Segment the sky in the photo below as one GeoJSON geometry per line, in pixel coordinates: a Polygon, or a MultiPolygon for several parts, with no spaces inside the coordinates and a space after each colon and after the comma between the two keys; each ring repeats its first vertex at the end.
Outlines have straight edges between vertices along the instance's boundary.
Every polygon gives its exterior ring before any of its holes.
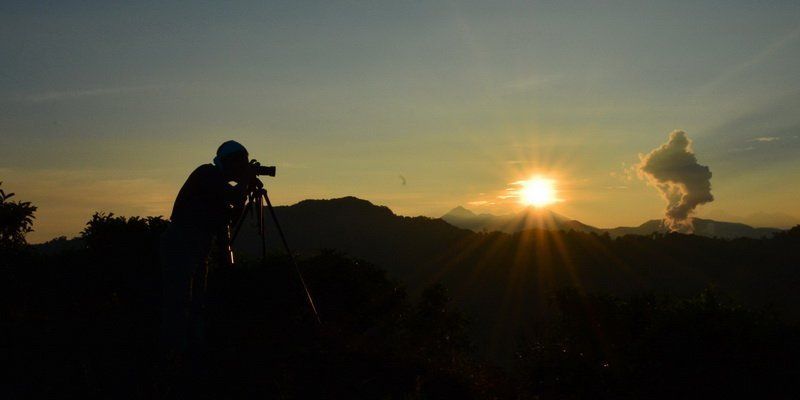
{"type": "Polygon", "coordinates": [[[0,187],[39,207],[29,241],[38,242],[62,235],[75,236],[95,210],[123,215],[169,215],[175,195],[192,169],[211,160],[218,145],[228,139],[240,140],[261,163],[277,165],[278,177],[265,179],[273,204],[292,204],[303,199],[355,196],[389,207],[398,214],[438,217],[459,204],[477,212],[510,213],[523,206],[500,198],[513,183],[535,174],[555,178],[560,200],[552,210],[594,226],[636,225],[664,214],[665,203],[656,189],[633,173],[640,156],[665,143],[673,130],[685,130],[700,164],[710,167],[713,202],[700,206],[697,215],[767,225],[800,223],[800,1],[637,1],[468,2],[449,1],[123,2],[109,1],[0,2],[0,187]]]}

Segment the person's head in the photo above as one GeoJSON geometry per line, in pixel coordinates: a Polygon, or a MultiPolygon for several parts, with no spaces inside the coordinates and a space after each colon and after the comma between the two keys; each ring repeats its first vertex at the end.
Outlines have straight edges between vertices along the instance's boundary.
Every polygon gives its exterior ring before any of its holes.
{"type": "Polygon", "coordinates": [[[249,162],[249,155],[245,147],[236,141],[230,140],[223,143],[218,147],[216,156],[214,159],[214,163],[217,167],[221,168],[224,174],[229,178],[236,178],[244,176],[246,174],[249,162]]]}

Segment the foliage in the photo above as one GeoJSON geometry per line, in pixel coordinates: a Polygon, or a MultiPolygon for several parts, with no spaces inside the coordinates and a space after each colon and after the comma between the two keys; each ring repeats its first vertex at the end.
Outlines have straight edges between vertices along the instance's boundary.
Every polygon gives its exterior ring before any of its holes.
{"type": "Polygon", "coordinates": [[[178,390],[190,390],[211,398],[260,396],[290,398],[428,398],[450,393],[459,398],[482,397],[494,388],[480,386],[484,370],[459,343],[440,348],[452,338],[465,338],[463,317],[451,307],[442,287],[431,289],[420,304],[410,300],[401,284],[387,278],[384,271],[369,263],[328,251],[302,257],[300,265],[317,301],[324,325],[314,325],[288,259],[278,254],[270,256],[266,268],[259,263],[243,263],[233,269],[213,268],[209,282],[207,370],[206,377],[187,388],[185,379],[196,375],[177,374],[161,357],[158,347],[159,301],[158,253],[155,242],[166,224],[159,218],[128,218],[95,213],[81,236],[83,247],[75,248],[55,240],[61,251],[49,253],[32,253],[19,259],[0,276],[3,312],[10,316],[0,338],[21,343],[9,355],[15,365],[10,392],[13,398],[35,395],[95,394],[100,397],[140,396],[145,397],[168,396],[178,390]]]}
{"type": "Polygon", "coordinates": [[[114,214],[95,213],[87,223],[80,236],[90,250],[100,253],[110,253],[116,255],[123,255],[119,253],[127,253],[131,255],[140,254],[145,247],[153,243],[166,229],[168,222],[161,217],[132,217],[114,216],[114,214]]]}
{"type": "MultiPolygon", "coordinates": [[[[270,254],[266,264],[243,262],[234,269],[211,268],[207,317],[208,346],[201,354],[204,358],[165,363],[158,346],[160,287],[158,240],[168,223],[160,217],[128,218],[97,213],[77,240],[58,239],[5,259],[6,267],[0,269],[0,311],[4,316],[0,336],[11,371],[3,388],[8,397],[178,397],[177,392],[190,391],[193,397],[346,398],[676,398],[719,397],[746,394],[782,398],[794,392],[800,367],[800,333],[771,312],[744,307],[700,285],[728,275],[749,280],[751,291],[736,293],[745,300],[769,281],[795,282],[797,228],[771,239],[727,241],[680,235],[617,238],[573,232],[522,235],[470,234],[435,259],[437,274],[449,279],[443,284],[423,285],[415,297],[377,265],[333,251],[302,252],[299,265],[316,300],[324,325],[315,325],[289,259],[283,254],[270,254]],[[514,344],[522,331],[515,362],[507,371],[490,364],[486,330],[499,335],[502,344],[514,344]],[[643,279],[663,284],[673,294],[644,290],[643,279]],[[759,279],[752,279],[746,265],[758,265],[759,279]],[[550,291],[559,284],[573,282],[574,289],[550,291]],[[535,294],[547,299],[545,307],[530,299],[535,294]],[[568,249],[566,262],[556,250],[568,249]],[[461,309],[477,310],[468,319],[461,309]]],[[[405,266],[407,272],[434,267],[425,263],[405,266]]],[[[770,285],[773,294],[783,290],[770,285]]]]}
{"type": "Polygon", "coordinates": [[[453,312],[451,300],[448,296],[446,288],[439,283],[426,288],[422,293],[420,301],[415,308],[411,310],[413,318],[411,329],[418,338],[421,346],[420,350],[429,352],[428,361],[433,362],[452,359],[470,349],[470,339],[464,334],[469,321],[461,313],[453,312]]]}
{"type": "MultiPolygon", "coordinates": [[[[750,307],[771,307],[789,321],[800,321],[800,293],[792,282],[800,282],[800,228],[778,233],[773,238],[753,239],[725,239],[679,234],[660,233],[617,237],[578,231],[553,231],[531,230],[510,234],[495,232],[478,233],[456,228],[440,220],[400,217],[383,208],[353,198],[324,201],[306,201],[290,207],[275,207],[279,219],[286,222],[284,229],[293,249],[307,251],[323,248],[334,248],[375,263],[406,284],[410,294],[417,296],[430,282],[440,282],[449,289],[453,302],[479,322],[472,327],[474,343],[483,343],[475,349],[491,360],[506,366],[514,360],[514,341],[507,339],[530,327],[528,315],[545,312],[547,295],[565,286],[581,287],[585,292],[608,293],[622,296],[644,291],[683,297],[695,295],[710,283],[750,307]]],[[[252,230],[252,224],[246,223],[238,243],[240,252],[260,253],[260,242],[252,230]]],[[[268,248],[279,250],[282,245],[276,235],[267,235],[268,248]]],[[[267,232],[276,232],[268,223],[267,232]]]]}
{"type": "MultiPolygon", "coordinates": [[[[423,299],[413,305],[401,284],[387,278],[384,271],[362,260],[351,259],[333,251],[324,251],[301,260],[300,266],[314,295],[323,324],[316,327],[287,258],[277,255],[270,257],[267,270],[254,265],[228,270],[217,270],[213,277],[211,320],[214,326],[225,330],[213,332],[214,340],[225,353],[217,355],[227,361],[223,369],[237,375],[274,377],[272,382],[259,382],[273,387],[238,387],[234,389],[242,396],[273,393],[278,388],[281,395],[287,398],[425,398],[445,394],[454,398],[473,398],[492,390],[466,378],[469,374],[480,375],[485,371],[463,347],[450,346],[446,348],[429,346],[443,338],[461,338],[465,336],[464,325],[449,323],[465,319],[458,311],[452,310],[446,297],[423,299]],[[431,302],[438,304],[438,312],[434,314],[419,311],[428,309],[431,302]],[[437,325],[436,332],[419,329],[437,325]]],[[[430,293],[443,293],[439,287],[430,293]]]]}
{"type": "Polygon", "coordinates": [[[786,231],[780,232],[776,234],[775,235],[776,238],[781,239],[787,239],[792,238],[796,239],[800,238],[800,225],[797,225],[786,231]]]}
{"type": "Polygon", "coordinates": [[[37,207],[33,206],[30,202],[14,201],[7,200],[15,195],[12,193],[6,193],[0,188],[0,248],[15,248],[26,244],[25,235],[33,230],[32,228],[34,216],[37,207]]]}
{"type": "Polygon", "coordinates": [[[528,337],[518,353],[517,372],[522,391],[532,396],[547,398],[688,398],[782,397],[794,390],[800,358],[800,331],[782,323],[769,313],[744,308],[721,296],[711,287],[695,297],[680,300],[647,294],[622,298],[606,295],[586,295],[574,290],[562,290],[553,296],[552,305],[557,311],[550,320],[539,321],[540,331],[528,337]]]}

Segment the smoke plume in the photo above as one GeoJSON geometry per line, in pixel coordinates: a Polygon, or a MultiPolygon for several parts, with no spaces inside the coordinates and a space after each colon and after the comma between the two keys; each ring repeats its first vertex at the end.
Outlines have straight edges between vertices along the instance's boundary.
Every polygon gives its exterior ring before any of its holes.
{"type": "Polygon", "coordinates": [[[670,133],[668,141],[644,156],[640,156],[641,161],[638,165],[638,172],[660,191],[667,203],[664,223],[672,231],[693,232],[693,228],[691,215],[697,206],[706,203],[713,201],[710,180],[712,175],[708,167],[698,164],[697,159],[691,148],[691,142],[684,131],[677,130],[670,133]]]}

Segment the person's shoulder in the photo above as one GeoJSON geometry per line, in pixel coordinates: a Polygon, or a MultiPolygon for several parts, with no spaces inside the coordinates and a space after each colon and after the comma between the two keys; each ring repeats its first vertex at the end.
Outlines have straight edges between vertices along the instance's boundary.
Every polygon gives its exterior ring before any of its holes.
{"type": "Polygon", "coordinates": [[[202,164],[195,169],[190,176],[197,178],[216,178],[221,177],[221,171],[217,167],[212,164],[202,164]]]}
{"type": "Polygon", "coordinates": [[[212,164],[208,163],[206,164],[202,164],[195,169],[195,172],[202,172],[204,173],[215,172],[218,168],[212,164]]]}

